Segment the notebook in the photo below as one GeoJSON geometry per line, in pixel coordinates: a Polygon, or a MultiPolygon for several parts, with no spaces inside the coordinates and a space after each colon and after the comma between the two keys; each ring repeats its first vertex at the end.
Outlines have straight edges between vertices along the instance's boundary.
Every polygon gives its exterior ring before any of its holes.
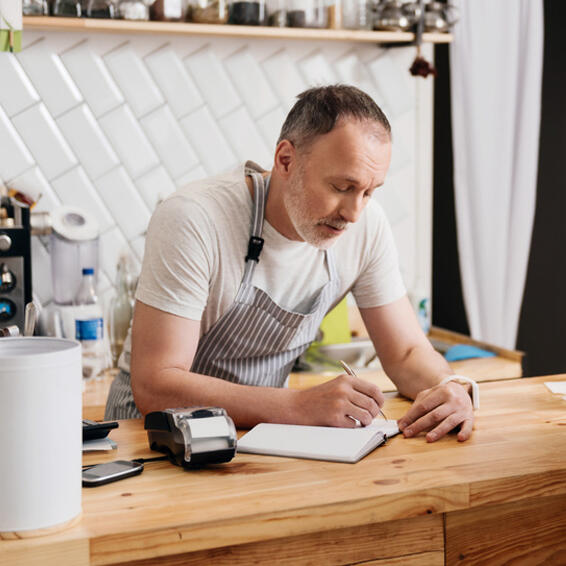
{"type": "Polygon", "coordinates": [[[355,463],[391,437],[399,433],[396,420],[386,420],[376,418],[369,427],[345,428],[282,424],[260,423],[238,440],[237,452],[323,460],[350,463],[355,463]]]}

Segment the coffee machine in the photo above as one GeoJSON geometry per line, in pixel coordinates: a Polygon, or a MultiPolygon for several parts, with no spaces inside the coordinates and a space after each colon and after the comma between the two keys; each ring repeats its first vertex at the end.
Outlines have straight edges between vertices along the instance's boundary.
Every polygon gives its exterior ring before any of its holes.
{"type": "Polygon", "coordinates": [[[28,206],[10,197],[0,196],[0,328],[15,325],[19,328],[20,334],[24,333],[25,305],[32,301],[31,249],[30,210],[28,206]]]}

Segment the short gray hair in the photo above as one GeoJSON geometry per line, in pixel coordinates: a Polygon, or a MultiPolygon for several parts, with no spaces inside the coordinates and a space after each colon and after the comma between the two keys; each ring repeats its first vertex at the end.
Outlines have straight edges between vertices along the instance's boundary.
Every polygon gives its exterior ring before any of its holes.
{"type": "Polygon", "coordinates": [[[282,127],[277,144],[285,139],[290,141],[299,149],[309,145],[318,136],[330,132],[336,125],[339,120],[346,118],[375,122],[386,139],[391,139],[391,127],[387,118],[381,109],[369,95],[354,86],[337,84],[326,86],[310,88],[297,96],[298,100],[290,111],[282,127]]]}

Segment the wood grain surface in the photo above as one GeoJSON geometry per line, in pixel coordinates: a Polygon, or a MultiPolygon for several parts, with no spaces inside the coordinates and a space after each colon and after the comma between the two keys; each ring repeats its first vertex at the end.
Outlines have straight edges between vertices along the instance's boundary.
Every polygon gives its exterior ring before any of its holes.
{"type": "MultiPolygon", "coordinates": [[[[397,436],[355,465],[244,454],[239,454],[229,463],[189,472],[166,462],[147,463],[143,475],[92,489],[83,489],[83,517],[80,524],[62,533],[33,540],[0,541],[0,564],[27,564],[16,559],[33,554],[57,548],[57,564],[118,564],[145,560],[155,564],[160,556],[174,565],[176,557],[195,553],[230,556],[238,546],[240,561],[253,552],[269,556],[285,538],[310,554],[295,562],[318,564],[314,557],[328,550],[325,544],[316,544],[334,530],[344,542],[355,532],[367,534],[358,555],[345,542],[338,545],[336,557],[328,554],[331,563],[396,561],[401,559],[383,556],[370,543],[374,533],[397,528],[401,541],[403,529],[419,531],[417,521],[430,519],[431,537],[437,541],[434,521],[457,513],[478,511],[471,521],[504,505],[539,502],[550,515],[554,500],[563,506],[566,489],[566,452],[564,448],[566,429],[566,402],[549,392],[543,381],[566,380],[566,375],[480,384],[482,408],[478,411],[473,439],[462,444],[452,435],[429,445],[422,436],[409,439],[397,436]],[[85,543],[88,548],[88,562],[65,560],[84,551],[85,543]]],[[[92,453],[83,456],[86,464],[117,459],[153,456],[140,420],[122,421],[110,437],[118,442],[118,450],[107,454],[92,453]]],[[[441,549],[415,543],[398,564],[422,563],[437,564],[441,549]]],[[[390,418],[400,418],[411,404],[393,392],[387,394],[385,409],[390,418]]],[[[552,540],[565,525],[561,517],[546,536],[552,540]]],[[[286,560],[299,556],[290,548],[286,560]]],[[[458,542],[450,552],[459,553],[458,542]]],[[[448,539],[456,531],[447,529],[448,539]]]]}

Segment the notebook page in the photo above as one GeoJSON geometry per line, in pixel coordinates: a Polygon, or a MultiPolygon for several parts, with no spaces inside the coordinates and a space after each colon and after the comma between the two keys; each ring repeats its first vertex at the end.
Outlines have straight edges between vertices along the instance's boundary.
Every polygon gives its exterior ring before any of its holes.
{"type": "Polygon", "coordinates": [[[358,460],[385,440],[385,435],[392,436],[398,432],[396,421],[385,421],[376,419],[369,427],[348,428],[326,427],[262,423],[253,428],[238,441],[238,451],[262,454],[316,459],[345,462],[354,462],[358,460]]]}

